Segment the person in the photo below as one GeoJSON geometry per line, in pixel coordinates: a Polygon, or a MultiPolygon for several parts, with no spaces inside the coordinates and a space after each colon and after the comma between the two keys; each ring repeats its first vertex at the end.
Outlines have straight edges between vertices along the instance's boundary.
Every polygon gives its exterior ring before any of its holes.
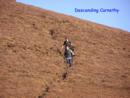
{"type": "Polygon", "coordinates": [[[71,67],[72,63],[74,54],[75,56],[74,52],[74,48],[68,38],[66,37],[64,42],[62,48],[64,47],[64,57],[66,61],[66,63],[70,65],[71,67]]]}
{"type": "Polygon", "coordinates": [[[67,46],[66,46],[65,55],[66,63],[69,64],[70,68],[72,65],[74,52],[69,48],[71,47],[67,46]]]}

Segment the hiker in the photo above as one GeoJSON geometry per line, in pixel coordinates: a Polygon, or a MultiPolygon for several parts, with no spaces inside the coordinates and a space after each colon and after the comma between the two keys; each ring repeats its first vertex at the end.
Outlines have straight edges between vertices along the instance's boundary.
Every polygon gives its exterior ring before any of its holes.
{"type": "Polygon", "coordinates": [[[73,59],[72,61],[74,54],[74,48],[71,43],[68,39],[67,37],[66,37],[64,42],[62,48],[64,47],[64,57],[68,65],[69,64],[71,67],[72,63],[73,59]]]}
{"type": "Polygon", "coordinates": [[[67,65],[68,63],[71,68],[72,65],[74,52],[69,48],[71,47],[67,46],[66,47],[64,55],[66,60],[67,65]]]}

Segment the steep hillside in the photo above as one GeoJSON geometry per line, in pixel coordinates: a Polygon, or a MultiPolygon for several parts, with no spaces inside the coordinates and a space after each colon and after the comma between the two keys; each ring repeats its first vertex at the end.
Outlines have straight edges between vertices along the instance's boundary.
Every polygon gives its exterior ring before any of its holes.
{"type": "Polygon", "coordinates": [[[87,21],[82,20],[69,16],[67,16],[38,8],[36,7],[26,5],[19,3],[15,3],[15,0],[0,0],[0,98],[130,98],[130,33],[125,31],[105,26],[87,21]],[[72,67],[68,67],[65,63],[63,57],[62,46],[65,36],[68,36],[70,40],[71,40],[75,47],[76,56],[74,58],[74,63],[72,67]]]}

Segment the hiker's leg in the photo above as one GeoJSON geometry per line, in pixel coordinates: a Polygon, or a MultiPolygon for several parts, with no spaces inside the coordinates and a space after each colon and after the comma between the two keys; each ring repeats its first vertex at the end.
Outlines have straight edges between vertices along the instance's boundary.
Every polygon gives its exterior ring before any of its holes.
{"type": "Polygon", "coordinates": [[[69,65],[71,68],[72,64],[72,59],[73,58],[69,59],[69,65]]]}
{"type": "Polygon", "coordinates": [[[66,63],[69,64],[69,59],[66,58],[66,63]]]}

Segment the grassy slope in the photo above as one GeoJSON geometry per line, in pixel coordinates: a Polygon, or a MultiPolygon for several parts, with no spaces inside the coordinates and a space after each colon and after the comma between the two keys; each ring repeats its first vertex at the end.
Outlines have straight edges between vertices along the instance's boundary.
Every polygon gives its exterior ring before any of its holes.
{"type": "Polygon", "coordinates": [[[38,8],[17,3],[18,4],[13,4],[7,8],[1,7],[0,23],[0,87],[0,97],[5,98],[35,98],[39,97],[54,98],[130,98],[130,65],[130,33],[120,30],[104,26],[87,21],[84,21],[73,17],[67,16],[38,8]],[[65,36],[68,36],[75,45],[76,55],[74,59],[74,64],[72,68],[68,68],[64,62],[63,57],[61,53],[61,47],[65,36]],[[67,73],[67,77],[63,80],[63,74],[67,73]]]}

